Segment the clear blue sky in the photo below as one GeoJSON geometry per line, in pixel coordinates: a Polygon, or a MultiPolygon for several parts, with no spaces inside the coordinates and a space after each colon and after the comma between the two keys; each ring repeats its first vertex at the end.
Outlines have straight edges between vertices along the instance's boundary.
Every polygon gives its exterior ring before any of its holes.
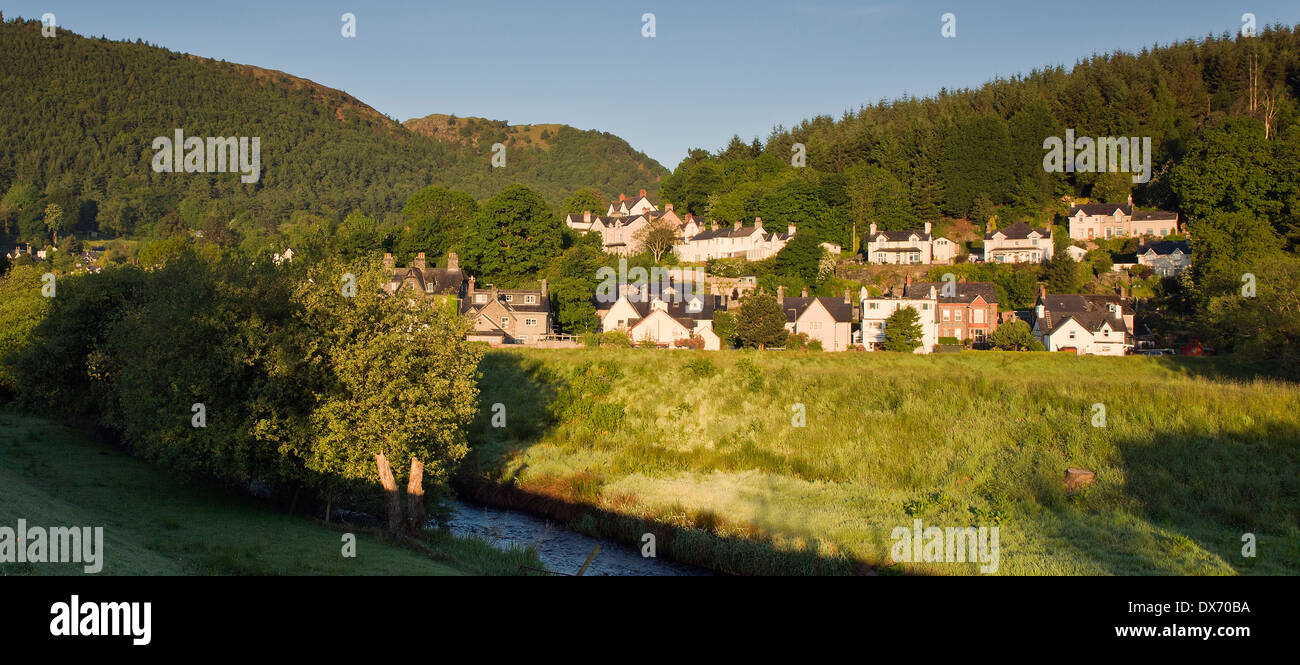
{"type": "Polygon", "coordinates": [[[223,0],[219,2],[56,0],[0,2],[4,15],[36,18],[49,10],[61,25],[80,34],[145,40],[177,51],[286,71],[347,92],[397,120],[437,113],[487,117],[516,124],[554,122],[615,133],[672,170],[692,146],[718,150],[734,134],[765,139],[774,124],[790,126],[817,114],[839,115],[864,103],[910,94],[923,97],[944,88],[974,87],[991,78],[1058,64],[1069,66],[1090,54],[1239,31],[1245,11],[1256,14],[1258,25],[1300,23],[1300,3],[1295,0],[1171,0],[1159,1],[947,0],[736,2],[717,0],[563,0],[376,2],[223,0]],[[949,11],[957,16],[957,38],[940,37],[941,15],[949,11]],[[347,11],[357,15],[357,38],[343,39],[340,16],[347,11]],[[642,37],[642,14],[654,12],[656,37],[642,37]]]}

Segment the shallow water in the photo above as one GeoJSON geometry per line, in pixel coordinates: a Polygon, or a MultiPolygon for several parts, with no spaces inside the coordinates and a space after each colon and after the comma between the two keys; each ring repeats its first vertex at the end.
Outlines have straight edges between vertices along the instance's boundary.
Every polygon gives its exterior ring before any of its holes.
{"type": "Polygon", "coordinates": [[[683,576],[712,575],[711,571],[662,559],[643,557],[638,548],[602,538],[594,538],[522,512],[477,506],[457,501],[453,503],[453,514],[448,527],[457,535],[475,535],[486,539],[497,547],[505,549],[513,545],[536,547],[545,569],[575,575],[596,545],[600,545],[601,550],[583,575],[632,576],[683,576]]]}

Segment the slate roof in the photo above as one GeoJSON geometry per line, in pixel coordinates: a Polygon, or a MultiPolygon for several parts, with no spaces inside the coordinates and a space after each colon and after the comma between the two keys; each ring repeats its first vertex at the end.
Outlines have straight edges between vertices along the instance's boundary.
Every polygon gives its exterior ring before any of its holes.
{"type": "Polygon", "coordinates": [[[1136,254],[1141,255],[1151,251],[1158,255],[1169,255],[1178,250],[1185,254],[1190,254],[1190,243],[1185,240],[1181,241],[1161,241],[1145,243],[1139,246],[1136,254]]]}
{"type": "Polygon", "coordinates": [[[405,267],[392,269],[390,276],[390,285],[396,282],[399,289],[408,278],[413,279],[422,292],[435,294],[449,294],[458,296],[462,295],[466,278],[464,271],[457,269],[449,269],[405,267]]]}
{"type": "Polygon", "coordinates": [[[1140,211],[1134,212],[1132,216],[1133,220],[1138,221],[1167,220],[1177,220],[1178,214],[1174,212],[1158,210],[1152,211],[1140,211]]]}
{"type": "Polygon", "coordinates": [[[1008,239],[1028,239],[1030,232],[1036,232],[1045,239],[1049,233],[1046,229],[1030,227],[1026,222],[1019,221],[1006,228],[996,230],[990,233],[986,233],[984,237],[986,240],[994,238],[995,234],[1001,234],[1008,239]]]}
{"type": "Polygon", "coordinates": [[[910,241],[911,236],[915,235],[919,241],[931,241],[932,235],[922,230],[903,230],[901,231],[878,231],[868,239],[872,242],[881,242],[883,236],[883,241],[896,242],[905,242],[910,241]]]}
{"type": "Polygon", "coordinates": [[[819,301],[830,313],[836,322],[852,322],[852,304],[844,302],[842,298],[828,297],[784,297],[781,307],[785,313],[787,322],[795,322],[815,301],[819,301]]]}
{"type": "Polygon", "coordinates": [[[1112,329],[1129,333],[1123,317],[1134,313],[1131,304],[1117,295],[1050,294],[1039,297],[1039,303],[1044,305],[1044,315],[1038,329],[1047,334],[1055,331],[1072,317],[1090,331],[1096,331],[1102,322],[1110,322],[1112,329]],[[1117,319],[1109,309],[1110,305],[1119,305],[1121,309],[1121,317],[1117,319]]]}
{"type": "Polygon", "coordinates": [[[1069,216],[1074,217],[1077,212],[1081,211],[1088,216],[1105,216],[1112,215],[1117,209],[1123,212],[1127,216],[1133,215],[1132,206],[1128,204],[1108,203],[1092,203],[1072,206],[1069,211],[1069,216]]]}
{"type": "Polygon", "coordinates": [[[982,297],[986,303],[996,304],[998,300],[996,285],[991,282],[958,282],[954,284],[956,294],[952,296],[943,296],[945,283],[939,282],[914,283],[905,287],[903,297],[915,299],[927,298],[931,287],[935,289],[938,303],[969,303],[974,301],[976,297],[982,297]]]}

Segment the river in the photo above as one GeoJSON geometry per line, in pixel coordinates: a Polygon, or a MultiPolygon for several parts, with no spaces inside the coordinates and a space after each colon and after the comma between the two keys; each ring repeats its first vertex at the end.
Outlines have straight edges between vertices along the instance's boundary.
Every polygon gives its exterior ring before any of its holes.
{"type": "Polygon", "coordinates": [[[457,535],[473,535],[486,539],[496,547],[507,549],[512,545],[536,547],[544,567],[550,571],[572,574],[577,572],[597,544],[601,550],[583,575],[630,576],[689,576],[712,575],[711,571],[662,559],[643,557],[638,549],[612,540],[591,537],[522,512],[473,505],[455,500],[449,529],[457,535]]]}

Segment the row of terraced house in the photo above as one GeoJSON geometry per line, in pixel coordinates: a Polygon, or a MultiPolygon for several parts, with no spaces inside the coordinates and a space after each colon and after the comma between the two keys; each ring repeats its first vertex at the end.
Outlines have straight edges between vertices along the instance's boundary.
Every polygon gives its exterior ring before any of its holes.
{"type": "MultiPolygon", "coordinates": [[[[888,318],[896,311],[907,306],[916,310],[923,334],[917,353],[932,352],[945,341],[978,348],[986,346],[990,334],[1011,314],[1000,310],[996,286],[990,282],[911,283],[910,278],[902,286],[875,297],[864,288],[853,299],[847,289],[841,297],[810,296],[806,289],[798,296],[787,296],[782,286],[775,294],[789,334],[802,334],[826,351],[882,350],[888,318]]],[[[621,331],[634,343],[650,343],[665,347],[699,346],[710,351],[722,348],[722,341],[713,329],[716,314],[734,309],[754,289],[752,283],[723,280],[697,283],[684,271],[676,271],[661,290],[642,284],[622,285],[614,302],[594,302],[600,332],[621,331]]],[[[494,285],[482,285],[459,268],[457,254],[451,253],[445,268],[429,267],[423,254],[418,254],[408,267],[396,267],[391,254],[385,255],[389,292],[410,291],[454,305],[461,314],[472,320],[473,329],[467,338],[497,346],[509,344],[542,345],[556,340],[547,280],[537,289],[501,289],[494,285]]],[[[1131,303],[1121,295],[1050,295],[1043,290],[1028,321],[1048,351],[1072,351],[1079,354],[1122,355],[1133,346],[1133,312],[1131,303]]]]}

